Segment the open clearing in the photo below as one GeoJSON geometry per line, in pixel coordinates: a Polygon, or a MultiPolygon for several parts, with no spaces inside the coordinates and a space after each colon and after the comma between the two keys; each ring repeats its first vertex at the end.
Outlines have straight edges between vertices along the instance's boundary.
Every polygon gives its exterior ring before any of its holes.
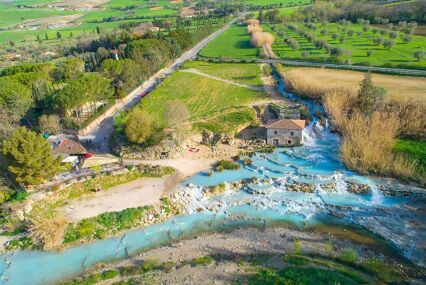
{"type": "MultiPolygon", "coordinates": [[[[265,99],[264,93],[226,83],[195,74],[184,72],[176,72],[168,78],[156,89],[140,102],[137,107],[142,108],[158,118],[158,122],[164,122],[164,113],[167,101],[176,100],[183,102],[187,107],[190,113],[190,121],[198,124],[193,127],[200,127],[200,124],[208,122],[215,125],[208,125],[208,129],[227,131],[254,119],[254,111],[247,107],[252,103],[259,100],[265,99]]],[[[253,76],[257,76],[261,70],[258,70],[253,76]]]]}
{"type": "Polygon", "coordinates": [[[256,86],[262,86],[261,76],[261,72],[259,64],[228,63],[213,63],[198,61],[192,61],[186,63],[182,68],[193,68],[207,74],[215,76],[242,84],[246,84],[256,86]]]}
{"type": "Polygon", "coordinates": [[[247,32],[247,27],[245,26],[234,25],[226,31],[205,47],[200,53],[201,56],[206,57],[213,58],[217,57],[228,58],[232,58],[253,59],[258,57],[258,49],[254,47],[250,44],[250,37],[247,32]]]}
{"type": "MultiPolygon", "coordinates": [[[[386,100],[408,100],[412,102],[415,101],[426,103],[426,82],[425,78],[419,77],[399,76],[393,75],[373,74],[373,80],[376,85],[384,87],[387,92],[386,100]]],[[[294,72],[303,77],[308,82],[320,82],[332,88],[351,88],[355,90],[359,89],[359,84],[365,74],[361,72],[340,70],[316,68],[291,68],[291,72],[294,72]]]]}

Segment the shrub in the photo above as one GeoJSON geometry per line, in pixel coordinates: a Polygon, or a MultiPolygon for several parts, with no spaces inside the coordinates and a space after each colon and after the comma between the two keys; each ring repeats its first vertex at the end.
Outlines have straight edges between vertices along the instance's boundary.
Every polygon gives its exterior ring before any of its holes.
{"type": "Polygon", "coordinates": [[[204,257],[194,258],[192,261],[192,262],[195,266],[200,265],[205,265],[203,266],[211,264],[214,260],[213,259],[211,256],[206,256],[204,257]]]}
{"type": "Polygon", "coordinates": [[[293,241],[294,250],[293,248],[293,254],[300,255],[302,251],[302,245],[300,241],[301,240],[295,239],[293,241]]]}
{"type": "Polygon", "coordinates": [[[341,260],[348,263],[356,263],[358,259],[358,254],[356,250],[348,248],[349,249],[345,249],[340,253],[339,258],[341,260]]]}
{"type": "Polygon", "coordinates": [[[393,40],[386,40],[383,42],[383,46],[388,49],[390,49],[396,45],[396,42],[393,40]]]}
{"type": "Polygon", "coordinates": [[[163,262],[160,266],[160,268],[166,272],[171,272],[174,267],[176,267],[177,263],[173,261],[169,261],[167,262],[163,262]]]}
{"type": "Polygon", "coordinates": [[[215,169],[216,172],[220,172],[224,171],[224,167],[220,165],[218,166],[216,166],[215,169]]]}
{"type": "Polygon", "coordinates": [[[102,279],[104,280],[111,279],[119,275],[119,271],[115,269],[113,270],[108,270],[103,272],[102,275],[102,279]]]}
{"type": "Polygon", "coordinates": [[[216,162],[216,168],[220,167],[220,165],[223,169],[230,170],[237,170],[241,167],[240,166],[237,162],[224,160],[223,160],[216,162]]]}
{"type": "Polygon", "coordinates": [[[68,224],[64,217],[57,213],[52,213],[47,215],[43,214],[39,214],[33,215],[28,219],[30,223],[29,228],[30,237],[35,241],[41,244],[44,249],[52,249],[57,246],[61,245],[68,224]]]}

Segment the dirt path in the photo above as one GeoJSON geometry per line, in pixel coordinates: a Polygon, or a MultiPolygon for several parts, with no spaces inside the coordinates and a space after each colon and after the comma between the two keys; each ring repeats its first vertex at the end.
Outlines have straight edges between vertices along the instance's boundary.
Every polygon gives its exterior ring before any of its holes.
{"type": "Polygon", "coordinates": [[[105,192],[100,192],[89,198],[80,198],[72,200],[65,206],[62,209],[65,216],[68,221],[73,222],[92,217],[107,212],[121,211],[128,208],[132,208],[147,205],[158,205],[161,198],[165,192],[171,191],[177,186],[181,179],[179,174],[178,174],[168,176],[159,178],[143,178],[105,190],[105,192]]]}
{"type": "Polygon", "coordinates": [[[236,86],[245,88],[256,91],[263,91],[263,88],[261,87],[251,85],[243,84],[232,81],[215,76],[205,73],[193,68],[188,68],[190,69],[186,69],[180,70],[180,72],[184,72],[196,74],[207,78],[219,81],[236,86]]]}
{"type": "Polygon", "coordinates": [[[122,161],[127,165],[148,164],[152,165],[169,166],[175,168],[184,178],[189,177],[199,172],[204,170],[209,169],[216,160],[214,159],[202,159],[180,158],[174,159],[149,160],[130,160],[126,159],[122,161]]]}

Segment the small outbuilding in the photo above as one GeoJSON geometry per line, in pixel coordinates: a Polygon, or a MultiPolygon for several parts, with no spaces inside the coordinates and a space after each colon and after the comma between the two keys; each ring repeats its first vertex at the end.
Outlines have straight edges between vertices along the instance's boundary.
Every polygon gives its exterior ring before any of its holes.
{"type": "Polygon", "coordinates": [[[63,158],[61,162],[65,164],[70,163],[73,169],[80,169],[85,159],[91,157],[91,154],[87,152],[87,151],[81,143],[77,136],[73,135],[68,135],[63,134],[55,136],[51,136],[47,139],[52,148],[52,152],[54,156],[63,158]]]}
{"type": "Polygon", "coordinates": [[[294,146],[303,144],[303,131],[305,127],[306,121],[298,119],[279,119],[277,120],[270,120],[265,127],[266,129],[266,140],[267,144],[277,146],[294,146]]]}

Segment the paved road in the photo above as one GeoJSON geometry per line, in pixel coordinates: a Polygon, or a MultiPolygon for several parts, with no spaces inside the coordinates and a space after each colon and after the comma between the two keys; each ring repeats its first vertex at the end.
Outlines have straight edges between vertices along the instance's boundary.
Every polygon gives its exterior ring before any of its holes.
{"type": "Polygon", "coordinates": [[[99,153],[109,153],[108,140],[114,130],[113,127],[114,116],[124,109],[128,109],[136,104],[141,99],[140,94],[152,91],[160,82],[160,78],[171,74],[183,63],[188,60],[196,57],[200,50],[230,27],[234,23],[239,19],[237,18],[228,23],[223,27],[201,41],[192,48],[183,54],[182,56],[175,60],[173,64],[166,68],[160,73],[152,77],[144,83],[144,87],[137,93],[119,110],[102,121],[98,127],[88,134],[84,136],[80,136],[80,139],[84,142],[91,141],[89,148],[92,152],[99,153]]]}

